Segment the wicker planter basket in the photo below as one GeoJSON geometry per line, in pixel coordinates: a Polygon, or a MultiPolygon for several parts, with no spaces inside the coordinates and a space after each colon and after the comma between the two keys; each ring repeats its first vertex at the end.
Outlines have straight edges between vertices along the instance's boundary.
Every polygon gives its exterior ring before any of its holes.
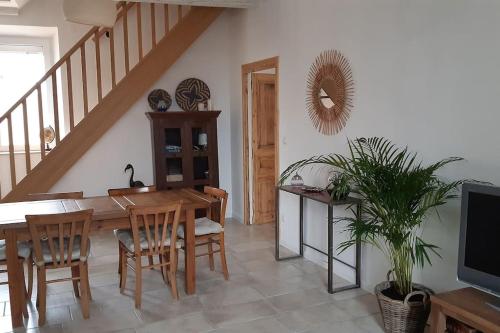
{"type": "Polygon", "coordinates": [[[384,329],[385,333],[423,333],[430,313],[430,295],[434,293],[432,290],[421,285],[413,284],[415,291],[410,294],[402,301],[393,299],[383,294],[382,291],[392,288],[394,281],[387,281],[376,285],[375,291],[383,319],[384,329]]]}

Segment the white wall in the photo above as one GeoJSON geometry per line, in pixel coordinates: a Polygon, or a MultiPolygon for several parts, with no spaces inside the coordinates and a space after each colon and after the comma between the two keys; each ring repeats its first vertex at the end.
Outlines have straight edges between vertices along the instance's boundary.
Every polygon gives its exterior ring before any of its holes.
{"type": "MultiPolygon", "coordinates": [[[[122,172],[127,163],[133,164],[136,170],[135,179],[141,180],[146,184],[153,184],[153,172],[150,125],[145,113],[150,111],[148,105],[146,92],[136,103],[65,175],[50,191],[84,190],[85,195],[105,195],[108,188],[124,187],[128,186],[128,176],[122,172]]],[[[217,21],[213,23],[174,65],[150,89],[161,88],[167,90],[174,100],[171,110],[181,110],[174,101],[175,90],[178,84],[183,80],[190,77],[197,77],[206,82],[210,89],[214,108],[223,111],[218,119],[219,163],[219,175],[221,187],[232,193],[232,186],[230,158],[231,150],[230,131],[229,76],[228,65],[230,53],[228,21],[225,17],[228,13],[224,13],[217,21]]],[[[228,207],[227,215],[232,216],[232,207],[228,207]]]]}
{"type": "MultiPolygon", "coordinates": [[[[273,56],[280,56],[280,170],[297,160],[315,154],[345,151],[347,138],[362,136],[384,136],[419,153],[426,163],[457,154],[468,161],[443,169],[443,176],[451,178],[474,178],[500,183],[500,155],[496,146],[500,139],[497,127],[500,117],[496,109],[500,101],[500,38],[500,2],[492,0],[469,1],[465,0],[372,0],[261,0],[259,7],[242,12],[233,12],[231,23],[235,48],[232,70],[231,104],[233,187],[234,198],[242,198],[241,99],[239,71],[241,64],[273,56]],[[339,49],[350,60],[356,87],[353,113],[344,130],[336,136],[324,136],[315,130],[305,110],[305,90],[307,73],[316,56],[325,49],[339,49]]],[[[439,291],[456,287],[456,268],[458,245],[459,202],[455,201],[440,209],[441,223],[434,216],[424,231],[427,239],[442,247],[442,260],[436,258],[433,266],[416,273],[416,279],[439,291]]],[[[298,210],[296,197],[284,196],[280,206],[282,215],[280,223],[284,231],[283,244],[296,249],[297,239],[298,210]]],[[[306,235],[309,241],[326,248],[326,213],[323,207],[308,202],[306,235]]],[[[363,286],[368,289],[383,279],[387,268],[378,253],[366,247],[363,252],[363,286]]],[[[308,184],[325,185],[326,175],[315,172],[307,172],[302,174],[308,184]]],[[[233,215],[242,217],[243,201],[234,199],[233,215]]]]}
{"type": "Polygon", "coordinates": [[[65,21],[62,9],[62,0],[35,0],[28,3],[23,7],[17,16],[0,15],[0,25],[28,26],[49,27],[57,27],[59,35],[59,48],[60,54],[63,54],[71,48],[90,28],[87,26],[73,23],[65,21]]]}
{"type": "MultiPolygon", "coordinates": [[[[420,153],[425,163],[453,155],[464,156],[468,161],[445,169],[442,175],[449,178],[474,178],[500,183],[500,158],[495,145],[500,139],[497,129],[500,116],[495,110],[500,98],[500,38],[500,3],[495,0],[375,0],[261,0],[258,7],[244,11],[231,10],[224,13],[155,86],[165,88],[172,94],[178,82],[187,77],[196,76],[206,81],[212,90],[215,106],[224,110],[219,120],[220,170],[221,185],[231,193],[232,211],[227,214],[241,219],[243,207],[240,64],[280,55],[280,170],[299,159],[316,153],[345,152],[346,137],[369,136],[385,136],[420,153]],[[305,110],[305,82],[309,67],[320,52],[326,49],[339,49],[350,59],[356,86],[354,111],[344,130],[336,136],[323,136],[314,129],[305,110]]],[[[83,157],[52,190],[84,190],[87,195],[103,194],[107,188],[127,185],[127,178],[121,170],[129,161],[137,167],[136,178],[148,183],[152,182],[152,163],[149,124],[144,114],[147,110],[146,96],[142,97],[129,112],[83,157]]],[[[432,218],[425,232],[427,239],[442,247],[443,260],[435,259],[435,265],[415,274],[417,279],[439,291],[455,287],[459,214],[459,203],[455,201],[440,209],[441,223],[432,218]]],[[[322,206],[307,203],[307,239],[325,249],[326,243],[325,227],[326,212],[322,206]]],[[[297,242],[297,198],[284,196],[281,206],[282,216],[283,244],[293,248],[297,242]]],[[[363,252],[363,286],[368,289],[383,279],[387,268],[378,253],[366,247],[363,252]]],[[[48,25],[61,24],[60,35],[79,30],[78,37],[88,30],[69,23],[57,23],[48,9],[53,0],[36,0],[27,6],[37,6],[37,20],[48,25]]],[[[302,174],[309,184],[323,185],[327,176],[313,172],[302,174]]],[[[323,261],[308,251],[306,256],[323,261]]],[[[8,24],[9,18],[2,18],[1,24],[8,24]]],[[[69,46],[61,43],[62,51],[69,46]]]]}

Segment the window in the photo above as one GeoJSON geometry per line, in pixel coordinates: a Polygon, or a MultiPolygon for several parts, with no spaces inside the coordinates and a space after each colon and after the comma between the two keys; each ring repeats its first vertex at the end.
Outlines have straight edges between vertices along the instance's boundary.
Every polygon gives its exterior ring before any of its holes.
{"type": "MultiPolygon", "coordinates": [[[[50,62],[50,56],[47,55],[48,48],[43,41],[30,43],[25,43],[5,42],[0,38],[0,114],[3,114],[11,108],[45,73],[50,62]]],[[[39,128],[38,105],[38,100],[36,92],[29,96],[27,100],[29,140],[31,146],[36,147],[40,142],[39,130],[33,130],[39,128]]],[[[12,114],[13,139],[15,147],[24,146],[24,126],[22,106],[19,106],[12,114]]],[[[49,114],[48,95],[48,89],[47,84],[43,84],[41,89],[42,93],[42,105],[44,112],[44,119],[50,119],[53,117],[49,114]]],[[[7,124],[4,120],[0,126],[0,147],[4,148],[9,144],[8,135],[7,124]]]]}

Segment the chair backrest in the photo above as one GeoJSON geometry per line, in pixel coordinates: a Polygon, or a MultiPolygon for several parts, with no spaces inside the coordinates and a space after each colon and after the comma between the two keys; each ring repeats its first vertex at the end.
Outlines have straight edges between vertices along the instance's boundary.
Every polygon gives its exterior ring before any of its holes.
{"type": "Polygon", "coordinates": [[[72,261],[75,260],[73,257],[77,250],[76,246],[80,246],[79,260],[86,261],[89,247],[89,243],[88,239],[93,209],[67,213],[39,215],[26,215],[26,218],[32,239],[35,256],[35,263],[40,267],[46,264],[42,247],[42,242],[46,242],[46,246],[49,250],[51,259],[50,267],[56,268],[71,266],[72,261]],[[79,242],[75,242],[76,236],[80,237],[79,242]]]}
{"type": "MultiPolygon", "coordinates": [[[[209,195],[214,198],[218,199],[220,202],[220,212],[219,221],[216,221],[220,223],[223,228],[224,226],[225,220],[225,216],[228,199],[228,194],[225,190],[213,187],[208,186],[204,186],[204,193],[209,195]]],[[[209,216],[209,218],[212,212],[210,208],[208,211],[209,216]]]]}
{"type": "Polygon", "coordinates": [[[80,192],[76,192],[56,193],[36,193],[28,194],[28,200],[31,201],[51,200],[64,199],[82,199],[83,197],[83,193],[81,190],[80,192]]]}
{"type": "Polygon", "coordinates": [[[134,251],[137,257],[143,254],[153,255],[165,252],[165,247],[166,241],[170,236],[170,251],[172,255],[176,252],[177,232],[179,224],[182,205],[182,201],[174,203],[158,206],[128,206],[130,220],[134,243],[134,251]],[[144,232],[147,243],[147,248],[141,250],[141,231],[144,232]],[[171,228],[167,227],[171,224],[171,228]]]}
{"type": "Polygon", "coordinates": [[[140,187],[122,188],[112,189],[108,189],[108,195],[113,196],[125,195],[136,194],[141,193],[156,192],[156,186],[152,185],[154,186],[140,187]]]}

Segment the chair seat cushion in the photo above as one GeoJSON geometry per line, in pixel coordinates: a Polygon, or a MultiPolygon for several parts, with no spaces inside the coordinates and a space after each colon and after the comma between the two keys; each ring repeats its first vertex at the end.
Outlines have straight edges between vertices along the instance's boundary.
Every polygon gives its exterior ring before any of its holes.
{"type": "MultiPolygon", "coordinates": [[[[18,257],[27,259],[31,254],[32,250],[31,245],[31,243],[26,241],[20,241],[17,243],[18,251],[18,257]]],[[[6,245],[5,240],[0,240],[0,261],[5,261],[6,259],[6,245]]]]}
{"type": "MultiPolygon", "coordinates": [[[[195,236],[199,236],[211,234],[216,234],[221,232],[224,231],[223,227],[218,223],[207,218],[208,217],[202,217],[204,218],[199,218],[195,220],[195,236]]],[[[178,236],[184,238],[184,225],[180,225],[178,229],[178,236]]]]}
{"type": "MultiPolygon", "coordinates": [[[[90,238],[88,241],[88,245],[87,254],[82,258],[80,254],[81,244],[81,236],[77,234],[74,238],[72,251],[71,258],[72,261],[80,260],[82,261],[86,261],[88,256],[90,252],[90,238]]],[[[48,264],[53,263],[52,257],[48,240],[42,240],[41,242],[42,252],[44,263],[48,264]]],[[[57,261],[60,261],[60,257],[59,238],[53,238],[54,247],[56,252],[55,256],[57,261]]],[[[65,237],[64,240],[64,260],[67,260],[68,256],[69,238],[65,237]]]]}
{"type": "MultiPolygon", "coordinates": [[[[132,231],[128,229],[116,229],[114,231],[115,235],[120,242],[126,247],[129,252],[135,252],[134,242],[133,237],[132,231]]],[[[139,234],[141,250],[146,250],[150,247],[147,239],[146,232],[143,228],[140,228],[139,234]]],[[[164,246],[170,246],[171,242],[170,235],[167,235],[166,240],[165,238],[164,246]]],[[[183,244],[182,240],[177,240],[176,244],[176,248],[181,248],[183,244]]],[[[150,236],[153,242],[154,240],[154,236],[152,230],[150,236]]],[[[159,240],[161,237],[158,237],[159,240]]]]}

